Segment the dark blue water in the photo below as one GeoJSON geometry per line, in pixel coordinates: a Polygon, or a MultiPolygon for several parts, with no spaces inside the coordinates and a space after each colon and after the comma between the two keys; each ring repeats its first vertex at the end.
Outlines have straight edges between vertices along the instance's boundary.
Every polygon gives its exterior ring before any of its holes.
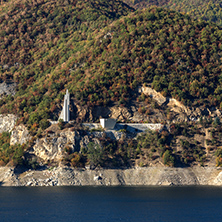
{"type": "Polygon", "coordinates": [[[208,221],[206,222],[222,221],[222,188],[208,187],[167,187],[163,188],[151,187],[46,187],[16,188],[0,187],[0,222],[25,221],[51,221],[55,222],[62,221],[72,221],[76,222],[80,221],[87,222],[99,221],[108,222],[116,221],[155,222],[199,222],[208,221]]]}

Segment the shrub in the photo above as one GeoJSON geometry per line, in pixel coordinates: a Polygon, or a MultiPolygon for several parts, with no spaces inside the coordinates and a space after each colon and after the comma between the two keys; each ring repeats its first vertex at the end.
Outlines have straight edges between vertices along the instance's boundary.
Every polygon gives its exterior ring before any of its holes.
{"type": "Polygon", "coordinates": [[[174,166],[175,161],[174,163],[175,160],[172,154],[169,150],[166,150],[164,154],[163,153],[163,158],[164,164],[170,166],[174,166]]]}
{"type": "Polygon", "coordinates": [[[44,119],[43,119],[39,122],[39,126],[42,127],[40,128],[44,130],[49,127],[50,124],[48,120],[44,119]]]}
{"type": "Polygon", "coordinates": [[[84,167],[85,164],[83,159],[82,155],[76,152],[72,154],[71,155],[71,159],[70,157],[71,161],[69,162],[71,162],[71,166],[74,167],[84,167]]]}
{"type": "Polygon", "coordinates": [[[99,165],[102,165],[103,161],[103,151],[101,147],[99,145],[92,142],[91,141],[88,145],[88,147],[87,158],[90,164],[91,165],[95,166],[95,167],[99,165]]]}
{"type": "Polygon", "coordinates": [[[61,119],[59,119],[59,121],[58,126],[61,131],[63,129],[65,124],[63,120],[61,119]]]}

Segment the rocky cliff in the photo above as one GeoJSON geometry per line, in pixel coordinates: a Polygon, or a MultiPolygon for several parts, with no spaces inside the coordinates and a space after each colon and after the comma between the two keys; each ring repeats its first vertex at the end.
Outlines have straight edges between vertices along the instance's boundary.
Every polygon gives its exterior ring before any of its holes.
{"type": "Polygon", "coordinates": [[[10,143],[10,145],[15,145],[16,143],[21,144],[21,145],[26,143],[27,142],[31,139],[31,135],[30,137],[29,132],[27,128],[23,125],[18,125],[20,126],[15,126],[11,132],[10,143]]]}
{"type": "Polygon", "coordinates": [[[169,123],[176,122],[180,122],[199,121],[197,119],[211,116],[213,119],[217,117],[222,119],[222,112],[214,106],[209,108],[202,106],[198,106],[194,107],[186,106],[181,102],[173,98],[163,96],[161,93],[153,89],[149,86],[144,85],[138,88],[138,94],[148,100],[148,102],[132,100],[128,106],[115,105],[111,107],[106,107],[96,106],[92,108],[86,107],[82,107],[78,105],[74,108],[77,118],[83,122],[92,122],[99,119],[101,117],[108,118],[112,118],[116,119],[121,122],[131,121],[132,122],[147,122],[151,123],[162,122],[166,121],[169,123]],[[171,118],[168,117],[171,116],[171,118]]]}
{"type": "Polygon", "coordinates": [[[16,173],[12,168],[6,167],[0,167],[0,181],[2,186],[118,186],[122,185],[131,186],[165,186],[202,185],[207,185],[222,186],[222,168],[210,167],[179,168],[161,167],[132,168],[130,169],[100,169],[96,170],[82,169],[77,169],[64,167],[60,167],[51,169],[47,169],[39,171],[27,171],[23,173],[16,173]]]}
{"type": "Polygon", "coordinates": [[[160,93],[149,87],[150,86],[143,86],[139,88],[139,93],[143,93],[143,94],[152,98],[158,103],[160,107],[164,107],[169,109],[170,111],[174,113],[174,119],[172,122],[196,121],[201,117],[207,116],[206,117],[210,116],[213,118],[219,117],[218,118],[222,119],[222,114],[220,110],[215,107],[211,107],[210,109],[205,107],[188,107],[184,105],[179,101],[173,98],[165,97],[160,93]]]}
{"type": "Polygon", "coordinates": [[[65,148],[66,147],[67,147],[71,148],[72,152],[78,151],[80,150],[79,145],[80,137],[79,132],[75,131],[67,130],[65,131],[57,132],[56,134],[52,132],[52,133],[47,134],[44,138],[38,139],[37,139],[35,144],[33,147],[33,153],[37,156],[44,160],[49,160],[60,161],[62,157],[62,154],[65,148]]]}
{"type": "Polygon", "coordinates": [[[11,95],[14,96],[16,92],[15,87],[16,89],[16,83],[11,82],[11,83],[2,82],[1,84],[0,82],[0,99],[5,96],[11,95]]]}
{"type": "Polygon", "coordinates": [[[0,133],[5,132],[12,132],[10,131],[14,128],[17,118],[15,115],[11,114],[6,115],[0,114],[0,133]]]}

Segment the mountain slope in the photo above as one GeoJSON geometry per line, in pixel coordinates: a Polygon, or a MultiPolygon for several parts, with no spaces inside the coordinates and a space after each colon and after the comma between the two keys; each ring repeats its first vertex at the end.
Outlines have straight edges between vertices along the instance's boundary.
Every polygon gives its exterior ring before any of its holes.
{"type": "MultiPolygon", "coordinates": [[[[175,121],[173,110],[163,105],[159,106],[149,97],[144,94],[139,95],[138,88],[142,85],[150,86],[163,95],[175,98],[181,102],[180,106],[186,105],[197,109],[203,105],[210,114],[210,107],[217,107],[222,109],[221,96],[222,70],[222,28],[212,23],[192,19],[188,16],[171,10],[154,7],[130,13],[132,9],[118,1],[114,1],[102,10],[98,10],[95,18],[93,12],[98,8],[94,5],[99,1],[90,1],[91,6],[79,8],[78,4],[85,6],[89,1],[79,1],[73,8],[72,13],[68,13],[69,5],[64,14],[53,2],[57,16],[52,18],[54,29],[46,22],[47,29],[40,29],[27,44],[27,51],[24,57],[20,56],[22,49],[20,42],[15,49],[15,55],[9,53],[13,44],[2,44],[1,51],[3,55],[2,60],[1,81],[14,81],[17,85],[17,90],[15,96],[7,96],[0,100],[0,113],[14,113],[20,117],[18,124],[25,123],[31,135],[37,135],[24,146],[10,144],[10,133],[2,134],[0,140],[3,148],[1,152],[0,165],[10,163],[17,164],[24,163],[24,156],[28,146],[33,148],[37,136],[44,143],[49,137],[52,144],[58,139],[58,133],[64,126],[62,122],[53,125],[44,132],[41,130],[48,127],[47,118],[57,120],[66,88],[71,94],[71,102],[85,111],[93,107],[101,109],[105,106],[122,108],[122,112],[125,107],[129,108],[134,101],[144,101],[145,107],[133,107],[135,112],[158,117],[152,110],[159,108],[163,114],[161,119],[153,119],[153,122],[164,120],[175,121]],[[65,16],[65,20],[76,13],[74,20],[79,22],[66,27],[59,23],[65,16]],[[123,6],[122,12],[114,13],[113,5],[116,11],[123,6]],[[51,39],[46,36],[52,34],[51,39]]],[[[170,166],[179,163],[181,167],[190,164],[203,164],[211,158],[217,157],[217,166],[221,165],[221,149],[217,149],[221,144],[221,124],[219,118],[201,118],[201,109],[198,115],[201,121],[192,123],[174,124],[169,128],[170,134],[166,131],[150,133],[134,140],[125,140],[124,134],[117,143],[103,136],[101,140],[105,152],[98,152],[105,165],[113,160],[113,166],[125,166],[140,155],[140,160],[136,163],[143,167],[144,161],[143,151],[147,157],[146,162],[159,160],[170,166]]],[[[64,161],[73,166],[80,166],[82,156],[84,165],[87,157],[90,163],[90,145],[93,151],[98,151],[90,142],[85,150],[85,155],[73,153],[73,142],[67,146],[58,146],[59,150],[64,150],[64,161]]],[[[84,136],[88,133],[80,126],[74,123],[65,125],[71,134],[88,141],[84,136]]],[[[31,24],[28,29],[14,34],[21,36],[30,36],[34,33],[31,24]]],[[[38,14],[42,24],[52,15],[53,11],[38,14]]],[[[2,35],[2,40],[7,41],[13,31],[2,35]]],[[[10,5],[5,2],[4,9],[13,12],[10,5]]],[[[13,26],[13,22],[6,16],[7,23],[16,28],[18,24],[13,26]]],[[[36,165],[31,156],[28,165],[36,165]]],[[[124,115],[124,120],[129,120],[128,115],[124,115]]],[[[22,22],[29,21],[25,17],[22,22]]],[[[81,119],[77,115],[76,122],[81,119]]]]}
{"type": "Polygon", "coordinates": [[[12,2],[10,1],[0,6],[0,65],[12,66],[15,62],[26,66],[37,59],[33,55],[37,52],[39,56],[43,56],[50,49],[54,46],[57,46],[66,39],[66,37],[73,34],[80,34],[76,38],[77,41],[85,39],[88,33],[94,30],[102,28],[110,22],[131,11],[132,9],[120,1],[109,1],[109,4],[106,0],[95,1],[73,0],[59,1],[49,0],[51,1],[43,0],[38,1],[16,0],[12,2]],[[75,33],[77,31],[82,33],[75,33]]]}
{"type": "MultiPolygon", "coordinates": [[[[134,95],[136,87],[143,83],[151,83],[154,88],[166,95],[174,97],[182,101],[186,104],[196,104],[198,99],[204,101],[210,105],[219,105],[221,100],[219,91],[220,87],[219,77],[221,72],[221,28],[201,21],[194,21],[187,16],[171,11],[158,8],[151,8],[146,10],[136,12],[115,22],[100,33],[95,35],[93,40],[86,44],[85,48],[76,59],[86,63],[84,67],[80,69],[83,74],[81,78],[81,82],[74,86],[70,85],[70,89],[73,93],[77,91],[76,98],[88,100],[94,102],[103,101],[107,99],[124,103],[128,101],[131,94],[134,95]],[[110,33],[110,37],[106,36],[110,33]]],[[[77,75],[72,73],[69,78],[75,80],[77,75]]]]}
{"type": "Polygon", "coordinates": [[[218,25],[222,25],[222,1],[220,0],[210,0],[212,1],[204,0],[153,0],[125,0],[126,3],[130,5],[136,9],[142,9],[154,5],[171,9],[184,13],[186,13],[195,18],[200,19],[204,19],[205,21],[209,21],[217,23],[218,25]]]}
{"type": "Polygon", "coordinates": [[[23,121],[31,126],[35,123],[39,123],[43,119],[52,118],[57,119],[56,112],[58,105],[62,102],[65,89],[68,88],[76,103],[90,106],[119,104],[127,106],[131,100],[137,98],[137,87],[145,83],[151,84],[154,89],[160,92],[165,96],[170,96],[179,100],[186,105],[195,106],[214,106],[221,107],[221,71],[222,67],[221,54],[222,29],[215,25],[202,21],[192,20],[189,16],[164,9],[154,7],[141,11],[137,11],[119,19],[103,29],[88,33],[84,37],[83,32],[79,35],[75,33],[67,35],[65,39],[42,55],[42,49],[33,52],[33,56],[36,60],[26,66],[19,66],[18,70],[8,70],[1,75],[5,78],[8,76],[18,83],[18,91],[14,98],[8,97],[1,101],[1,112],[13,112],[23,117],[23,121]],[[79,36],[83,36],[80,40],[75,39],[79,36]]]}
{"type": "MultiPolygon", "coordinates": [[[[43,97],[47,99],[43,106],[45,108],[49,106],[48,101],[55,97],[52,95],[47,97],[45,94],[48,90],[48,86],[43,84],[47,75],[59,64],[67,60],[68,56],[66,52],[72,50],[72,54],[81,48],[81,43],[87,40],[94,31],[98,31],[116,19],[129,13],[134,10],[119,0],[112,0],[108,2],[104,0],[95,1],[91,0],[50,1],[44,0],[38,1],[16,0],[11,5],[11,0],[0,5],[0,81],[12,81],[17,83],[17,90],[16,101],[10,102],[13,98],[9,97],[4,100],[0,100],[1,112],[12,112],[12,110],[22,117],[24,113],[29,113],[36,110],[36,105],[40,103],[43,97]],[[42,86],[37,91],[36,82],[42,86]],[[30,87],[34,90],[32,94],[30,87]],[[7,104],[7,109],[4,104],[7,104]]],[[[50,117],[45,111],[44,118],[50,117]]],[[[64,87],[65,80],[63,81],[61,76],[62,83],[60,84],[64,87]]],[[[58,87],[54,86],[54,94],[55,92],[58,87]]],[[[55,80],[52,84],[56,85],[55,80]]]]}

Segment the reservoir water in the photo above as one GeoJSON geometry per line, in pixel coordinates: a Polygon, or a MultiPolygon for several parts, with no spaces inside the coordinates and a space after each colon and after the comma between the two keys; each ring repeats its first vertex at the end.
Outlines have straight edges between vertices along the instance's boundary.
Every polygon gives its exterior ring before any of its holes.
{"type": "Polygon", "coordinates": [[[62,221],[69,222],[101,222],[125,221],[146,222],[207,222],[222,221],[222,188],[214,187],[18,187],[14,188],[8,187],[0,187],[0,222],[16,222],[49,221],[57,222],[62,221]]]}

